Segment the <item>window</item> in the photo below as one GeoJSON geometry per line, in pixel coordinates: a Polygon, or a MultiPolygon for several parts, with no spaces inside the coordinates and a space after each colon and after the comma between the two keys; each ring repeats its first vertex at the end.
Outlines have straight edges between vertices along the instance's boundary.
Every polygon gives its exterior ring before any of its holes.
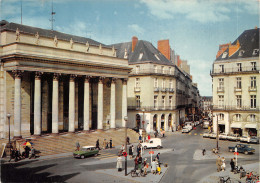
{"type": "Polygon", "coordinates": [[[237,108],[241,108],[242,104],[242,99],[241,95],[236,95],[236,98],[237,108]]]}
{"type": "Polygon", "coordinates": [[[237,87],[235,88],[240,89],[241,89],[241,77],[238,77],[236,78],[237,82],[237,87]]]}
{"type": "Polygon", "coordinates": [[[164,68],[164,66],[161,66],[161,72],[164,73],[165,73],[164,68]]]}
{"type": "Polygon", "coordinates": [[[172,89],[173,87],[173,81],[174,80],[170,79],[169,84],[169,88],[172,89]]]}
{"type": "Polygon", "coordinates": [[[221,113],[219,115],[219,120],[224,120],[224,115],[225,114],[221,113]]]}
{"type": "Polygon", "coordinates": [[[227,52],[224,52],[222,56],[222,58],[226,58],[227,56],[227,52]]]}
{"type": "Polygon", "coordinates": [[[245,51],[244,50],[240,50],[239,53],[239,55],[237,56],[242,57],[245,51]]]}
{"type": "Polygon", "coordinates": [[[166,79],[164,77],[162,84],[162,88],[164,89],[165,87],[166,79]]]}
{"type": "Polygon", "coordinates": [[[259,49],[254,49],[252,55],[255,56],[259,54],[259,49]]]}
{"type": "Polygon", "coordinates": [[[140,71],[140,66],[136,66],[136,73],[138,74],[140,71]]]}
{"type": "Polygon", "coordinates": [[[143,56],[143,53],[140,53],[138,60],[141,60],[143,56]]]}
{"type": "Polygon", "coordinates": [[[138,95],[136,95],[136,107],[140,108],[140,96],[138,95]]]}
{"type": "Polygon", "coordinates": [[[158,96],[154,96],[154,108],[157,108],[158,104],[158,96]]]}
{"type": "Polygon", "coordinates": [[[169,96],[169,106],[172,107],[172,96],[169,96]]]}
{"type": "Polygon", "coordinates": [[[224,78],[219,78],[219,88],[224,88],[224,78]]]}
{"type": "Polygon", "coordinates": [[[158,78],[154,78],[154,87],[158,87],[158,78]]]}
{"type": "Polygon", "coordinates": [[[250,98],[251,104],[251,108],[256,108],[256,95],[251,95],[250,98]]]}
{"type": "Polygon", "coordinates": [[[235,117],[236,122],[237,121],[241,121],[241,114],[236,114],[235,117]]]}
{"type": "Polygon", "coordinates": [[[240,71],[238,72],[242,71],[242,63],[237,63],[237,68],[238,70],[236,71],[240,71]]]}
{"type": "Polygon", "coordinates": [[[255,122],[256,120],[256,116],[254,114],[250,114],[250,122],[255,122]]]}
{"type": "Polygon", "coordinates": [[[169,74],[171,74],[172,70],[171,66],[170,68],[169,66],[169,74]]]}
{"type": "Polygon", "coordinates": [[[140,87],[140,78],[136,78],[135,83],[135,87],[140,87]]]}
{"type": "Polygon", "coordinates": [[[224,107],[224,95],[219,95],[218,98],[218,106],[220,107],[224,107]]]}
{"type": "Polygon", "coordinates": [[[165,96],[162,96],[162,107],[165,108],[165,96]]]}
{"type": "Polygon", "coordinates": [[[127,59],[128,58],[128,54],[126,49],[125,47],[124,58],[125,59],[127,59]]]}
{"type": "Polygon", "coordinates": [[[224,72],[224,65],[219,65],[220,69],[220,72],[224,72]]]}
{"type": "Polygon", "coordinates": [[[252,70],[256,70],[256,62],[251,62],[252,70]]]}
{"type": "Polygon", "coordinates": [[[251,88],[256,88],[256,76],[252,76],[251,79],[251,88]]]}
{"type": "Polygon", "coordinates": [[[158,71],[157,67],[158,66],[154,65],[154,72],[157,73],[158,71]]]}

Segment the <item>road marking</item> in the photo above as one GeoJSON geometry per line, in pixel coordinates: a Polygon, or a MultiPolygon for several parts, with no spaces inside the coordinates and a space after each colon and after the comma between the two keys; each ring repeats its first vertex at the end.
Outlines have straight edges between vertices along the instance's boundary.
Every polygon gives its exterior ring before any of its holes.
{"type": "Polygon", "coordinates": [[[117,156],[117,155],[110,153],[104,153],[100,154],[97,156],[93,158],[97,159],[103,159],[116,158],[117,156]]]}
{"type": "Polygon", "coordinates": [[[191,135],[191,133],[188,134],[191,135]]]}
{"type": "Polygon", "coordinates": [[[194,133],[194,135],[197,135],[197,133],[194,133]]]}
{"type": "Polygon", "coordinates": [[[201,137],[203,134],[200,134],[201,137]]]}

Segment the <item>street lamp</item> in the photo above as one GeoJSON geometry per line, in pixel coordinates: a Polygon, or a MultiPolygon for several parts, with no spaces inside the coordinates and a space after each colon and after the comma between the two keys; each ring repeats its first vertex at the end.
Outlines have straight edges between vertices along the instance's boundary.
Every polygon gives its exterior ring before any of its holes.
{"type": "Polygon", "coordinates": [[[144,116],[145,109],[144,108],[142,109],[143,115],[143,122],[142,120],[143,127],[143,131],[144,129],[144,125],[145,121],[144,116]]]}
{"type": "Polygon", "coordinates": [[[218,120],[218,114],[216,114],[217,118],[217,137],[216,135],[217,141],[217,146],[216,144],[217,148],[217,152],[219,150],[218,143],[219,138],[218,137],[219,131],[218,127],[219,129],[218,120]]]}
{"type": "MultiPolygon", "coordinates": [[[[125,152],[127,152],[127,125],[128,117],[126,116],[124,117],[125,123],[125,152]]],[[[125,155],[125,176],[127,176],[127,155],[125,155]]]]}
{"type": "Polygon", "coordinates": [[[9,139],[7,147],[10,148],[11,147],[10,136],[10,120],[11,114],[9,112],[7,115],[9,127],[9,139]]]}

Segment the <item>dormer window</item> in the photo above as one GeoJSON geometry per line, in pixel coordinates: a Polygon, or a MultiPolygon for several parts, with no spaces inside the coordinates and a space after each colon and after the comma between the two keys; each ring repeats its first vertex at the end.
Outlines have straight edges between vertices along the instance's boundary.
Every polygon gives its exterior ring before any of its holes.
{"type": "Polygon", "coordinates": [[[242,57],[245,51],[244,50],[240,50],[239,53],[238,57],[239,56],[242,57]]]}
{"type": "Polygon", "coordinates": [[[254,49],[252,55],[255,56],[259,54],[259,49],[254,49]]]}
{"type": "Polygon", "coordinates": [[[227,52],[224,52],[222,56],[222,58],[226,58],[227,56],[227,52]]]}
{"type": "Polygon", "coordinates": [[[161,60],[160,59],[157,54],[153,55],[155,56],[157,60],[161,60]]]}
{"type": "Polygon", "coordinates": [[[140,53],[138,60],[141,60],[143,56],[143,53],[140,53]]]}
{"type": "Polygon", "coordinates": [[[125,59],[127,59],[128,58],[128,54],[126,49],[125,47],[124,58],[125,59]]]}

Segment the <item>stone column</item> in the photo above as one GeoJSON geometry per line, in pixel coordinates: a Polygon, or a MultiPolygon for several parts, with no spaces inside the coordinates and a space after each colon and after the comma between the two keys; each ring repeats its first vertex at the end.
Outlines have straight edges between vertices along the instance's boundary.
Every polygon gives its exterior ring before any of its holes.
{"type": "Polygon", "coordinates": [[[34,135],[41,135],[41,75],[44,74],[40,72],[36,72],[35,75],[35,81],[34,98],[34,135]]]}
{"type": "Polygon", "coordinates": [[[90,76],[86,76],[85,78],[84,87],[84,112],[83,116],[84,124],[83,130],[85,131],[89,131],[90,113],[89,114],[90,109],[90,99],[89,101],[90,93],[89,82],[91,77],[90,76]]]}
{"type": "Polygon", "coordinates": [[[116,79],[114,78],[112,78],[111,85],[111,90],[110,105],[110,122],[111,128],[115,129],[114,128],[116,127],[115,122],[115,109],[116,111],[115,104],[115,87],[116,79]]]}
{"type": "Polygon", "coordinates": [[[57,113],[59,113],[59,109],[58,105],[59,101],[59,82],[58,80],[60,75],[55,73],[54,72],[53,79],[53,85],[52,102],[52,133],[56,134],[59,133],[59,125],[58,121],[59,122],[58,118],[59,114],[57,113]]]}
{"type": "Polygon", "coordinates": [[[69,127],[68,131],[71,132],[75,132],[75,81],[76,75],[70,75],[69,88],[69,115],[68,113],[69,117],[69,127]]]}
{"type": "Polygon", "coordinates": [[[167,131],[168,131],[169,127],[168,129],[168,116],[169,115],[165,114],[164,125],[164,130],[167,131]]]}
{"type": "MultiPolygon", "coordinates": [[[[228,134],[230,133],[230,113],[228,113],[224,115],[227,115],[227,119],[225,121],[225,133],[228,134]]],[[[243,131],[244,131],[244,130],[243,129],[243,131]]]]}
{"type": "Polygon", "coordinates": [[[127,79],[123,79],[122,82],[122,91],[123,89],[122,94],[122,127],[126,127],[126,126],[125,122],[124,117],[127,116],[127,79]]]}
{"type": "Polygon", "coordinates": [[[15,77],[14,97],[14,138],[21,138],[21,71],[13,71],[13,73],[15,77]]]}
{"type": "Polygon", "coordinates": [[[98,122],[97,129],[102,130],[103,128],[103,87],[104,77],[100,77],[99,79],[98,88],[98,122]]]}

